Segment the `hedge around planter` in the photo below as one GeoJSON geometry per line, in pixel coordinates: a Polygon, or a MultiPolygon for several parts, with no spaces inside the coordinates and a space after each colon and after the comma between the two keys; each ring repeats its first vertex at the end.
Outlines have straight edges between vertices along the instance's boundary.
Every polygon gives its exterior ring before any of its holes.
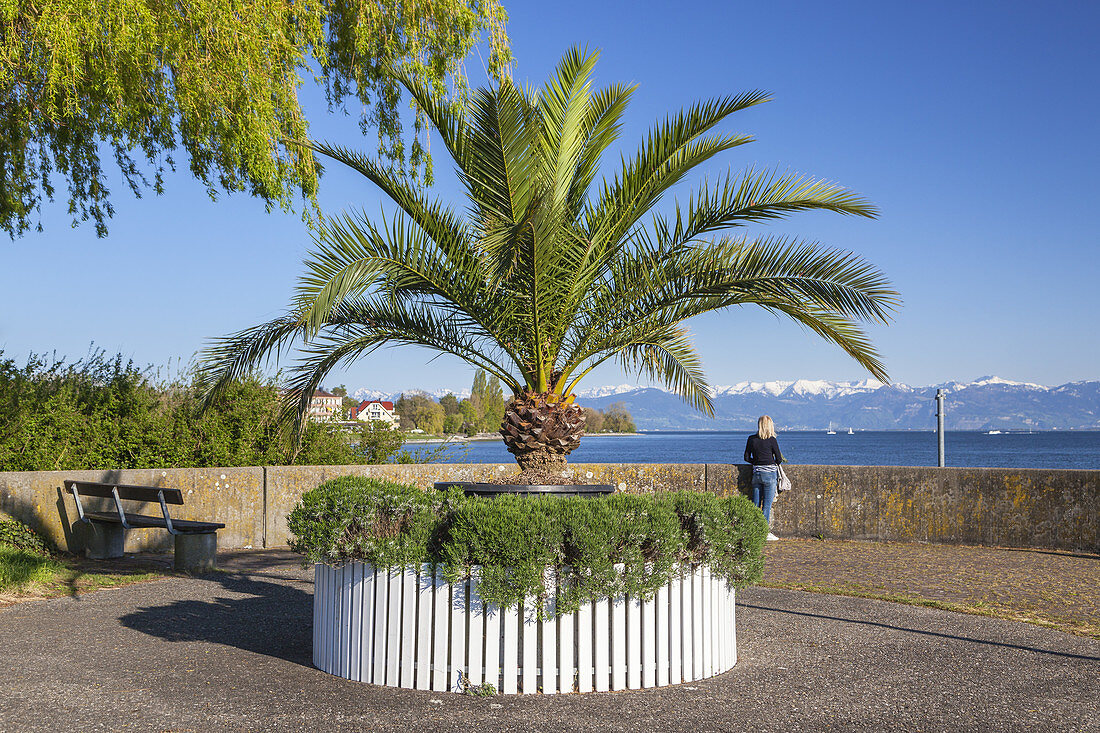
{"type": "Polygon", "coordinates": [[[480,566],[482,598],[507,608],[530,596],[544,596],[545,568],[554,567],[570,581],[557,589],[556,614],[570,613],[585,601],[626,595],[647,600],[683,568],[702,565],[740,589],[761,579],[767,525],[760,510],[743,496],[721,497],[710,493],[686,491],[612,495],[598,498],[535,496],[466,497],[461,490],[436,491],[365,477],[341,477],[305,493],[288,518],[291,548],[310,562],[337,566],[356,560],[382,569],[429,563],[438,565],[451,583],[469,576],[471,566],[480,566]]]}

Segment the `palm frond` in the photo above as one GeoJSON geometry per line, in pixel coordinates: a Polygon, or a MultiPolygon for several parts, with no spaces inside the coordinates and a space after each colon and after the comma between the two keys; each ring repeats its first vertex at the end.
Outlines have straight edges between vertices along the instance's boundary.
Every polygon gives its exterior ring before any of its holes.
{"type": "Polygon", "coordinates": [[[623,162],[622,172],[611,182],[605,184],[599,200],[586,214],[586,228],[596,240],[616,243],[660,199],[664,192],[677,183],[693,168],[717,154],[752,141],[749,135],[717,135],[706,138],[702,137],[733,113],[770,100],[765,92],[755,90],[738,95],[696,104],[669,118],[649,133],[633,160],[623,162]]]}
{"type": "Polygon", "coordinates": [[[736,178],[727,177],[713,188],[702,185],[700,192],[691,196],[684,211],[678,204],[675,208],[675,224],[671,226],[661,217],[655,218],[654,231],[666,247],[677,247],[711,231],[754,222],[764,222],[779,219],[800,211],[823,210],[872,218],[877,215],[877,209],[863,197],[835,184],[791,173],[757,172],[750,170],[736,178]]]}
{"type": "Polygon", "coordinates": [[[649,379],[658,380],[680,396],[694,408],[709,416],[714,415],[711,391],[704,374],[700,357],[691,345],[686,332],[678,327],[666,327],[651,334],[648,340],[634,341],[620,351],[624,368],[649,379]]]}
{"type": "Polygon", "coordinates": [[[205,410],[216,400],[233,381],[241,379],[269,361],[278,359],[281,352],[288,349],[295,339],[305,339],[306,331],[298,314],[292,312],[266,323],[246,329],[222,338],[213,339],[201,353],[195,381],[203,395],[201,409],[205,410]]]}
{"type": "Polygon", "coordinates": [[[452,209],[439,201],[427,201],[423,190],[413,185],[406,176],[356,151],[322,142],[309,142],[309,147],[316,152],[337,161],[358,172],[377,186],[415,222],[436,245],[453,256],[470,247],[465,224],[452,209]]]}
{"type": "Polygon", "coordinates": [[[751,304],[792,320],[839,347],[879,379],[887,372],[861,324],[890,322],[901,299],[881,272],[856,254],[793,238],[730,236],[732,228],[770,223],[810,209],[872,218],[878,212],[866,199],[837,184],[788,172],[750,170],[702,184],[663,216],[653,212],[669,191],[705,162],[753,139],[719,128],[733,113],[769,100],[760,90],[700,102],[660,120],[610,178],[596,182],[602,157],[619,135],[634,86],[618,84],[594,91],[593,76],[597,55],[576,47],[566,54],[543,87],[521,89],[509,79],[469,94],[462,109],[404,70],[392,71],[439,134],[454,161],[468,201],[461,211],[444,204],[397,172],[360,153],[321,141],[306,144],[314,152],[360,172],[396,204],[398,212],[370,218],[360,212],[322,218],[289,311],[279,319],[216,341],[205,352],[201,375],[211,394],[301,341],[303,358],[294,369],[286,415],[299,425],[313,390],[335,365],[367,356],[381,346],[414,345],[461,358],[501,379],[513,392],[570,390],[599,364],[617,359],[625,369],[665,384],[699,410],[712,414],[711,391],[683,324],[693,316],[751,304]]]}

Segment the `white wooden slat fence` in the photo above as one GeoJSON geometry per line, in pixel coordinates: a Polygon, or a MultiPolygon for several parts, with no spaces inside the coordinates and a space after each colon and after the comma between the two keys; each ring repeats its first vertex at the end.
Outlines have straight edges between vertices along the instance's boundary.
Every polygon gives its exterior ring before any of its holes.
{"type": "MultiPolygon", "coordinates": [[[[703,568],[677,576],[650,599],[610,598],[583,605],[577,612],[554,618],[554,595],[546,600],[544,620],[538,620],[535,598],[503,610],[479,598],[477,569],[468,581],[451,584],[428,565],[377,571],[369,565],[353,562],[338,568],[315,565],[313,663],[323,671],[349,679],[400,688],[460,692],[470,686],[489,684],[502,693],[547,694],[649,688],[703,679],[729,670],[736,663],[735,588],[703,568]]],[[[550,577],[546,587],[555,588],[556,578],[550,577]]]]}

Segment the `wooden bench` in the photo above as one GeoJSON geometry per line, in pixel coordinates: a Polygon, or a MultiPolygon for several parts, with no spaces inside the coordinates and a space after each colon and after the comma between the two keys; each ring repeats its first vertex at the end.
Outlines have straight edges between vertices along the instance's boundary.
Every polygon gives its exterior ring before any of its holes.
{"type": "Polygon", "coordinates": [[[125,532],[130,529],[163,528],[174,536],[175,548],[174,564],[176,569],[189,572],[210,570],[216,568],[216,531],[226,526],[221,523],[171,519],[167,504],[183,505],[183,493],[178,489],[66,480],[63,484],[74,497],[80,522],[89,525],[90,530],[85,542],[85,556],[95,559],[117,558],[123,556],[125,532]],[[161,516],[150,516],[125,511],[122,501],[158,502],[161,510],[161,516]],[[86,511],[81,497],[100,497],[113,499],[114,511],[86,511]]]}

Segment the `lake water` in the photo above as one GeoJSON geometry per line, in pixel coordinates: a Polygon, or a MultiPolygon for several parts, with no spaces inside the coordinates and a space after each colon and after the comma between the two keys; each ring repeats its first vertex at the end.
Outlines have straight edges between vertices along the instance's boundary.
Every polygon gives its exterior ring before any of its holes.
{"type": "MultiPolygon", "coordinates": [[[[957,467],[1055,468],[1100,469],[1100,431],[1081,431],[995,434],[947,431],[945,438],[946,464],[957,467]]],[[[937,465],[937,437],[934,432],[896,431],[860,431],[852,435],[842,432],[829,436],[824,431],[782,432],[778,437],[783,454],[791,464],[933,466],[937,465]]],[[[747,432],[656,432],[627,436],[584,436],[579,448],[568,457],[572,463],[742,463],[747,432]]],[[[513,463],[513,459],[500,441],[472,441],[449,449],[443,461],[457,463],[513,463]]],[[[414,450],[425,446],[409,445],[407,449],[414,450]]]]}

